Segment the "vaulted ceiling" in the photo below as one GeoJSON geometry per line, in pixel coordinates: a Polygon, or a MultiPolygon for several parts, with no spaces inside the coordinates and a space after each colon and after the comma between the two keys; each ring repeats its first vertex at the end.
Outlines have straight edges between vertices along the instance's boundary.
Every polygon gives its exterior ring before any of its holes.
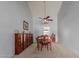
{"type": "MultiPolygon", "coordinates": [[[[39,16],[43,17],[44,15],[44,2],[42,1],[29,1],[28,4],[31,10],[33,16],[39,16]]],[[[62,3],[62,1],[46,1],[46,11],[47,15],[48,15],[52,17],[57,16],[57,15],[62,3]]]]}

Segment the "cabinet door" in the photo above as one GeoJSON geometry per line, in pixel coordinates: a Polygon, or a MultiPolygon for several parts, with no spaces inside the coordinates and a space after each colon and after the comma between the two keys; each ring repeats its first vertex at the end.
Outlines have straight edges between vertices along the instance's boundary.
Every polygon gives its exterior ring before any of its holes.
{"type": "Polygon", "coordinates": [[[26,33],[24,36],[24,49],[28,47],[28,35],[26,33]]]}
{"type": "Polygon", "coordinates": [[[21,36],[18,32],[16,35],[15,33],[15,54],[19,54],[22,50],[21,41],[21,36]]]}
{"type": "Polygon", "coordinates": [[[29,44],[30,46],[33,42],[33,35],[31,34],[29,34],[29,44]]]}
{"type": "Polygon", "coordinates": [[[32,35],[30,33],[29,35],[29,45],[31,45],[31,44],[32,38],[31,40],[32,35]]]}

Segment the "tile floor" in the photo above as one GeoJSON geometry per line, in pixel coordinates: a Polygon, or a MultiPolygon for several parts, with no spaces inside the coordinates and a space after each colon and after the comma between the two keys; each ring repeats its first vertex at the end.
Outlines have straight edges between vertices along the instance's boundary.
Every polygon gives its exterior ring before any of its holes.
{"type": "Polygon", "coordinates": [[[44,49],[42,51],[38,51],[36,47],[36,44],[35,43],[33,44],[27,48],[19,55],[15,55],[14,58],[79,58],[79,55],[78,55],[75,53],[69,50],[68,50],[62,46],[58,44],[55,44],[55,48],[51,51],[49,50],[48,52],[46,48],[42,48],[44,49]]]}

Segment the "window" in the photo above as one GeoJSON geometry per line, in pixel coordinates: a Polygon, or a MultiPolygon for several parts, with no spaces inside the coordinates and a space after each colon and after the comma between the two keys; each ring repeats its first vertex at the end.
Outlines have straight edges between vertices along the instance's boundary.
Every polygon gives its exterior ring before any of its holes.
{"type": "Polygon", "coordinates": [[[45,34],[49,35],[50,33],[50,27],[48,26],[44,26],[43,34],[45,35],[45,34]]]}

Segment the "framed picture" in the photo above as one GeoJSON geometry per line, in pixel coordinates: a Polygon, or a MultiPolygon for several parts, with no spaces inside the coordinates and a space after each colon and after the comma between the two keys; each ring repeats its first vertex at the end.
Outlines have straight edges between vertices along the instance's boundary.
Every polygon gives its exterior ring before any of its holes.
{"type": "Polygon", "coordinates": [[[24,20],[23,23],[23,28],[24,30],[28,30],[29,28],[29,23],[24,20]]]}

